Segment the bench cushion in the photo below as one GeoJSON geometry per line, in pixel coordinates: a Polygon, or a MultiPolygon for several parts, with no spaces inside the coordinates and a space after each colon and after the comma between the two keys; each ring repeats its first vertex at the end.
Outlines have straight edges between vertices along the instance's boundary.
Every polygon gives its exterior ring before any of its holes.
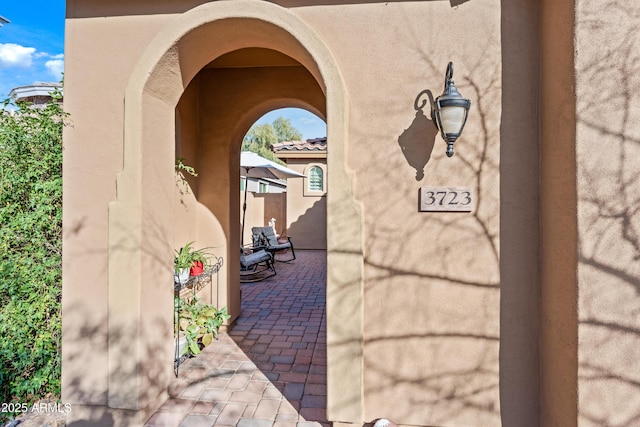
{"type": "Polygon", "coordinates": [[[246,255],[240,255],[240,262],[242,267],[245,268],[250,267],[259,263],[266,261],[270,259],[270,255],[264,250],[260,250],[246,255]]]}

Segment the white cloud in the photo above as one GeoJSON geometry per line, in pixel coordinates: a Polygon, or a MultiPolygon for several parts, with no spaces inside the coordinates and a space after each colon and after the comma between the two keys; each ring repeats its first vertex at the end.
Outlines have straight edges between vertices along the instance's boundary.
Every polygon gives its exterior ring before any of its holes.
{"type": "Polygon", "coordinates": [[[61,76],[64,70],[64,60],[62,59],[54,59],[46,61],[45,66],[48,70],[50,74],[57,78],[61,78],[61,76]]]}
{"type": "Polygon", "coordinates": [[[5,67],[20,67],[27,68],[31,66],[34,53],[35,53],[36,49],[31,47],[26,47],[11,43],[7,43],[5,44],[0,44],[0,66],[5,67]]]}

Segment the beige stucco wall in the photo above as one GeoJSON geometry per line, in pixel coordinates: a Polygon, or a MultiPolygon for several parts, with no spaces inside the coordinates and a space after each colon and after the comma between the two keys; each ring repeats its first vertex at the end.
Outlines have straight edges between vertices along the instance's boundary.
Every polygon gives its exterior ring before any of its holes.
{"type": "MultiPolygon", "coordinates": [[[[295,248],[318,250],[326,250],[327,246],[326,227],[327,216],[326,199],[326,194],[314,194],[304,190],[308,185],[308,171],[311,165],[316,165],[326,170],[326,158],[308,158],[300,159],[286,158],[287,166],[306,176],[301,179],[292,179],[288,180],[287,197],[287,213],[286,234],[291,238],[295,248]]],[[[325,171],[324,179],[326,183],[327,177],[325,171]]]]}
{"type": "Polygon", "coordinates": [[[632,423],[637,415],[638,279],[637,130],[635,54],[637,5],[630,1],[605,6],[587,1],[488,0],[403,2],[250,1],[205,2],[85,2],[67,1],[65,104],[73,124],[65,129],[63,279],[63,401],[74,404],[74,419],[124,425],[139,423],[153,410],[171,377],[171,259],[174,248],[192,240],[226,258],[219,301],[240,315],[237,249],[240,239],[239,145],[248,127],[267,110],[285,106],[304,107],[327,119],[329,136],[327,214],[328,415],[332,421],[361,425],[383,415],[405,425],[592,425],[632,423]],[[473,104],[468,124],[450,159],[443,154],[445,146],[416,97],[424,88],[440,94],[447,62],[454,61],[456,86],[473,104]],[[472,213],[419,213],[418,188],[426,186],[472,186],[478,203],[472,213]],[[292,67],[202,68],[225,53],[250,46],[282,51],[301,65],[292,67]],[[183,194],[172,170],[176,154],[198,169],[198,179],[189,178],[190,194],[183,194]]]}
{"type": "MultiPolygon", "coordinates": [[[[446,2],[423,2],[346,5],[313,15],[314,9],[303,10],[332,49],[341,67],[350,94],[349,163],[356,173],[356,195],[363,205],[365,253],[364,305],[363,420],[387,417],[401,423],[419,425],[500,425],[499,379],[500,287],[499,266],[499,199],[500,35],[499,6],[495,2],[473,1],[454,9],[446,2]],[[445,158],[444,144],[427,118],[429,111],[415,111],[414,102],[422,89],[431,89],[436,97],[441,93],[447,61],[455,61],[455,81],[460,92],[472,99],[473,109],[464,135],[457,144],[455,158],[445,158]],[[473,214],[417,212],[418,187],[425,186],[472,186],[480,200],[473,214]]],[[[329,178],[335,170],[329,162],[329,178]]],[[[334,140],[329,139],[329,153],[334,140]]]]}
{"type": "MultiPolygon", "coordinates": [[[[102,90],[101,80],[111,78],[98,71],[110,69],[104,64],[94,70],[85,86],[70,84],[71,98],[67,107],[78,123],[66,130],[65,182],[66,208],[64,222],[71,235],[65,238],[64,286],[65,300],[63,397],[75,407],[73,419],[130,425],[142,422],[160,403],[171,375],[171,318],[172,296],[169,290],[172,280],[171,261],[173,250],[195,234],[198,245],[219,241],[221,236],[227,276],[224,299],[234,317],[239,314],[238,262],[236,249],[239,243],[239,146],[242,135],[260,115],[272,108],[292,104],[323,115],[325,106],[318,102],[318,84],[310,90],[308,84],[295,88],[292,94],[267,95],[254,90],[262,99],[249,96],[229,111],[234,121],[216,117],[221,127],[208,127],[199,114],[216,113],[216,99],[201,102],[196,93],[184,108],[184,118],[173,111],[190,80],[211,60],[231,50],[247,46],[275,47],[303,62],[317,77],[319,72],[304,49],[280,27],[288,27],[292,16],[280,11],[278,16],[256,12],[256,3],[245,1],[243,6],[222,5],[222,16],[193,13],[156,37],[145,51],[144,28],[153,27],[157,33],[169,17],[138,19],[140,10],[129,4],[121,11],[98,3],[87,9],[70,1],[68,31],[71,56],[88,58],[93,47],[116,56],[123,45],[132,47],[131,56],[117,58],[119,78],[102,90]],[[179,201],[173,169],[175,154],[187,157],[187,164],[195,165],[201,175],[191,188],[201,203],[179,201]],[[192,49],[190,43],[227,35],[227,28],[236,33],[229,44],[214,43],[210,52],[192,49]],[[241,17],[266,16],[268,21],[219,21],[217,33],[197,28],[222,17],[241,17]],[[104,39],[104,24],[142,42],[139,48],[118,38],[104,39]],[[82,196],[89,181],[83,178],[89,169],[110,192],[97,185],[91,192],[92,199],[82,196]],[[103,127],[121,128],[113,142],[90,138],[103,127]],[[88,265],[101,261],[102,267],[95,279],[85,276],[78,262],[88,265]],[[103,143],[112,149],[107,156],[97,150],[87,151],[82,139],[103,143]],[[89,113],[82,100],[89,91],[102,101],[89,113]],[[96,218],[94,229],[87,226],[87,215],[93,209],[107,214],[96,218]],[[215,144],[218,129],[228,132],[222,145],[215,144]],[[193,158],[195,143],[204,158],[193,158]],[[96,23],[94,14],[111,16],[96,23]],[[104,249],[87,251],[87,243],[104,249]],[[177,46],[185,52],[182,57],[175,56],[177,46]],[[96,25],[92,32],[84,27],[96,25]],[[195,226],[184,224],[194,219],[195,226]],[[175,80],[181,72],[184,80],[175,80]],[[130,22],[128,12],[135,15],[130,22]]],[[[88,69],[81,62],[68,61],[71,76],[88,69]]],[[[343,111],[344,97],[336,98],[334,115],[343,111]]],[[[333,133],[338,138],[344,128],[336,119],[333,133]]],[[[197,86],[208,83],[206,76],[193,80],[197,86]]],[[[257,84],[254,74],[245,90],[257,84]]],[[[350,280],[351,273],[345,272],[341,280],[350,280]]],[[[301,79],[287,77],[293,85],[301,79]]]]}
{"type": "MultiPolygon", "coordinates": [[[[72,125],[65,128],[64,172],[63,303],[63,349],[62,398],[74,405],[75,416],[80,419],[99,420],[106,423],[129,419],[134,414],[129,410],[95,413],[93,407],[105,407],[110,403],[109,384],[111,380],[126,382],[125,378],[131,371],[131,366],[123,366],[122,377],[114,369],[110,375],[111,353],[110,340],[121,340],[124,354],[128,346],[130,360],[137,361],[139,357],[138,348],[132,345],[143,333],[147,338],[166,335],[169,322],[161,318],[172,309],[170,297],[146,307],[158,310],[160,318],[149,312],[149,319],[156,321],[155,330],[140,331],[137,319],[123,317],[120,325],[109,312],[110,301],[114,298],[140,306],[142,297],[135,291],[130,292],[126,281],[109,285],[109,264],[116,261],[109,259],[109,203],[116,198],[116,176],[123,166],[123,94],[131,72],[141,52],[157,32],[157,27],[167,21],[168,17],[161,15],[150,17],[136,15],[123,19],[79,19],[68,21],[66,28],[66,73],[72,79],[65,85],[71,96],[65,100],[65,109],[73,116],[72,125]],[[96,52],[114,52],[109,55],[96,55],[92,60],[87,60],[94,48],[96,52]],[[131,47],[124,53],[118,46],[131,47]],[[119,70],[113,74],[106,70],[119,70]],[[90,75],[96,78],[83,78],[90,75]]],[[[161,393],[161,385],[168,380],[170,372],[160,364],[152,363],[159,383],[141,392],[140,400],[143,406],[161,393]]],[[[140,348],[145,352],[155,352],[159,360],[171,359],[171,350],[154,339],[142,340],[140,348]]],[[[168,292],[171,278],[157,282],[156,293],[168,292]]],[[[123,253],[135,245],[124,229],[123,253]]],[[[75,2],[69,2],[67,10],[69,15],[82,14],[75,2]]],[[[139,257],[122,262],[121,268],[126,271],[130,263],[140,265],[139,257]]],[[[129,396],[125,394],[111,404],[118,409],[129,396]]],[[[173,195],[175,185],[168,185],[168,193],[173,195]]],[[[168,203],[166,213],[172,212],[172,204],[168,203]]]]}
{"type": "MultiPolygon", "coordinates": [[[[268,226],[269,222],[272,218],[276,218],[276,224],[278,235],[282,230],[282,223],[286,223],[286,211],[287,193],[257,193],[247,192],[247,206],[245,218],[244,241],[245,245],[252,245],[252,227],[259,227],[268,226]]],[[[241,196],[241,206],[244,199],[244,193],[241,196]]]]}
{"type": "MultiPolygon", "coordinates": [[[[222,257],[224,266],[228,252],[228,245],[225,233],[221,223],[215,215],[198,200],[199,180],[187,172],[183,171],[176,175],[175,196],[173,204],[173,214],[174,222],[173,245],[176,249],[183,246],[189,242],[193,242],[192,247],[198,249],[202,248],[212,255],[211,262],[215,262],[217,257],[222,257]]],[[[197,86],[187,88],[176,108],[175,151],[176,158],[183,158],[186,165],[195,167],[199,156],[198,147],[200,139],[200,132],[198,116],[199,107],[198,102],[200,97],[197,91],[197,86]]],[[[198,295],[203,301],[221,306],[226,305],[228,301],[228,269],[223,267],[209,287],[205,286],[198,295]]],[[[194,169],[199,176],[198,169],[194,169]]]]}
{"type": "MultiPolygon", "coordinates": [[[[171,298],[161,290],[170,283],[170,253],[179,241],[193,238],[205,244],[199,227],[218,224],[218,232],[208,231],[211,240],[222,238],[228,260],[227,304],[237,316],[239,305],[232,248],[238,243],[238,141],[261,110],[281,105],[302,105],[324,115],[324,99],[309,86],[295,87],[289,96],[280,82],[305,82],[305,70],[289,69],[283,72],[303,74],[274,78],[258,70],[207,69],[199,73],[197,69],[227,50],[244,47],[252,37],[270,35],[274,40],[254,39],[253,43],[270,43],[297,58],[327,91],[329,134],[333,147],[329,157],[328,219],[329,281],[329,415],[337,421],[361,422],[386,415],[406,424],[468,423],[499,424],[498,378],[499,301],[498,128],[500,109],[499,8],[490,1],[476,1],[454,10],[447,3],[372,3],[293,9],[301,23],[316,32],[336,63],[321,64],[320,68],[338,66],[350,95],[351,109],[341,110],[345,102],[331,98],[340,87],[329,70],[321,71],[284,35],[267,27],[251,26],[254,33],[205,50],[199,44],[233,28],[223,24],[185,37],[175,50],[159,51],[158,64],[147,74],[133,70],[148,61],[153,64],[153,49],[161,49],[162,34],[151,50],[139,27],[160,30],[170,15],[144,16],[114,10],[108,19],[85,17],[79,4],[70,6],[68,74],[104,97],[94,110],[85,109],[82,92],[71,84],[66,94],[76,126],[66,131],[67,161],[77,154],[79,165],[105,161],[79,148],[82,132],[97,134],[91,123],[112,129],[111,169],[99,169],[100,178],[112,191],[96,191],[95,209],[110,207],[110,216],[96,224],[111,235],[88,236],[106,248],[94,258],[109,263],[109,269],[92,284],[110,295],[107,304],[96,310],[109,319],[108,355],[111,366],[106,372],[97,365],[93,376],[105,379],[87,388],[104,392],[109,398],[87,402],[73,380],[84,372],[65,370],[64,397],[75,403],[107,404],[130,411],[153,404],[153,393],[160,393],[172,365],[158,362],[155,375],[147,373],[149,349],[143,344],[131,360],[124,362],[130,341],[152,342],[145,327],[151,314],[157,327],[169,330],[171,298]],[[449,60],[456,62],[456,82],[482,114],[472,115],[454,159],[445,159],[443,145],[422,111],[414,108],[417,95],[426,87],[440,93],[445,67],[449,60]],[[470,185],[480,198],[473,214],[425,214],[416,212],[417,190],[422,185],[470,185]],[[175,152],[175,107],[185,88],[192,98],[179,110],[178,153],[200,172],[191,189],[198,199],[163,210],[159,199],[176,200],[172,163],[175,152]],[[80,76],[85,60],[97,48],[118,57],[119,68],[105,67],[80,76]],[[139,45],[101,37],[101,43],[93,43],[107,27],[117,29],[121,38],[135,37],[139,45]],[[461,28],[475,28],[474,36],[460,29],[453,37],[445,36],[447,18],[462,22],[461,28]],[[124,235],[135,238],[130,258],[115,242],[124,235]],[[364,224],[365,262],[358,265],[359,224],[364,224]],[[130,284],[121,274],[122,265],[131,265],[135,272],[130,284]],[[100,83],[107,78],[121,85],[103,94],[100,83]],[[118,338],[116,326],[139,325],[131,332],[118,338]],[[350,168],[356,174],[355,188],[345,176],[350,168]],[[196,226],[174,225],[196,216],[196,226]],[[124,44],[130,49],[123,59],[116,55],[124,44]],[[133,229],[114,229],[121,220],[128,228],[131,217],[133,229]],[[146,298],[156,297],[153,307],[143,305],[146,298]],[[122,122],[125,126],[124,153],[121,149],[122,122]],[[480,48],[469,48],[470,40],[481,41],[480,48]],[[352,280],[362,268],[365,281],[352,280]],[[361,217],[349,204],[363,206],[361,217]],[[213,215],[197,213],[202,206],[213,215]],[[101,73],[108,69],[119,77],[101,73]],[[460,398],[449,398],[455,389],[460,398]],[[411,394],[415,399],[397,399],[411,394]]],[[[77,290],[78,306],[86,306],[86,295],[66,256],[65,293],[77,290]]],[[[83,340],[73,341],[74,325],[66,321],[67,367],[74,351],[88,352],[83,340]]],[[[65,189],[71,202],[78,191],[84,170],[68,169],[65,189]]],[[[65,221],[68,227],[86,212],[82,202],[68,204],[65,221]]],[[[67,250],[72,251],[78,244],[68,239],[67,250]]],[[[157,344],[167,354],[171,347],[157,344]]],[[[234,6],[220,6],[228,13],[234,6]]],[[[268,14],[276,7],[264,6],[268,14]]]]}
{"type": "Polygon", "coordinates": [[[640,168],[640,111],[638,95],[640,84],[637,59],[640,43],[638,28],[640,21],[640,6],[635,1],[576,1],[576,80],[578,224],[578,331],[579,426],[635,425],[640,417],[640,261],[640,182],[638,172],[640,168]]]}

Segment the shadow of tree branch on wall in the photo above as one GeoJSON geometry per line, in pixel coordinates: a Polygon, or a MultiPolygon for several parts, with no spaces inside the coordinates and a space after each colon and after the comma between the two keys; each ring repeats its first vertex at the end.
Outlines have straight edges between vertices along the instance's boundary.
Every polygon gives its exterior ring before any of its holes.
{"type": "Polygon", "coordinates": [[[640,419],[640,265],[640,176],[637,160],[640,156],[640,135],[637,124],[640,83],[640,58],[637,53],[640,47],[640,6],[635,3],[608,1],[596,8],[583,8],[578,18],[578,29],[590,36],[578,40],[578,74],[581,78],[577,86],[578,145],[577,149],[579,213],[578,271],[580,284],[579,301],[579,418],[587,425],[610,426],[636,425],[640,419]],[[607,46],[603,49],[582,49],[582,43],[592,45],[601,41],[607,46]]]}
{"type": "MultiPolygon", "coordinates": [[[[131,410],[107,408],[108,400],[107,391],[100,387],[108,383],[108,371],[88,375],[80,370],[74,370],[73,366],[84,366],[95,362],[94,358],[81,351],[77,352],[69,348],[65,357],[64,376],[65,391],[63,395],[64,403],[71,403],[71,411],[68,415],[67,425],[71,427],[90,425],[95,426],[107,426],[142,423],[144,415],[131,410]]],[[[131,346],[131,358],[136,358],[134,351],[138,351],[143,355],[133,366],[133,370],[141,373],[143,377],[142,382],[148,387],[139,387],[139,403],[155,402],[161,402],[162,396],[158,394],[167,384],[166,377],[174,361],[160,356],[168,354],[167,347],[173,348],[173,341],[169,338],[166,342],[167,334],[161,325],[166,324],[166,319],[157,319],[146,325],[151,325],[151,329],[144,327],[137,333],[146,338],[140,347],[131,346]]],[[[73,346],[91,346],[91,351],[98,355],[109,350],[103,346],[110,340],[130,339],[131,333],[124,327],[110,330],[108,337],[103,327],[107,322],[107,318],[99,320],[87,322],[72,330],[68,327],[65,334],[69,343],[74,342],[73,346]]],[[[123,365],[131,365],[124,359],[111,362],[112,371],[111,378],[112,383],[129,384],[133,379],[130,370],[123,365]]],[[[86,307],[74,306],[69,309],[76,313],[84,313],[84,319],[93,318],[86,311],[86,307]]]]}
{"type": "MultiPolygon", "coordinates": [[[[173,314],[173,236],[162,216],[149,209],[143,215],[142,226],[143,246],[138,239],[137,223],[113,219],[109,225],[116,231],[106,245],[101,240],[88,238],[83,234],[86,228],[95,233],[97,229],[103,236],[109,234],[107,227],[94,224],[84,218],[67,230],[65,236],[73,241],[66,254],[66,264],[85,266],[91,261],[100,260],[101,264],[92,262],[91,277],[71,275],[63,288],[63,360],[62,399],[73,406],[68,425],[140,425],[166,398],[167,388],[172,378],[174,359],[173,314]],[[115,253],[120,267],[125,271],[129,265],[139,268],[142,276],[138,288],[132,288],[129,283],[110,283],[109,255],[115,253]],[[137,409],[117,409],[134,405],[137,409]],[[116,298],[116,307],[110,306],[116,298]]],[[[174,199],[174,188],[168,186],[158,198],[170,201],[174,199]]]]}
{"type": "MultiPolygon", "coordinates": [[[[392,156],[384,150],[375,150],[367,156],[367,164],[405,161],[395,169],[400,170],[407,164],[416,171],[416,180],[448,185],[472,185],[478,202],[473,213],[420,213],[415,206],[415,184],[407,185],[400,179],[377,180],[375,186],[362,185],[363,200],[384,193],[384,203],[368,204],[365,210],[366,235],[365,255],[364,324],[365,419],[386,417],[403,424],[452,423],[471,425],[500,424],[499,375],[500,312],[499,217],[499,123],[491,118],[499,116],[500,69],[482,61],[474,68],[474,76],[460,74],[456,79],[457,85],[475,104],[454,159],[445,158],[444,142],[440,150],[437,128],[427,116],[429,91],[422,91],[414,101],[415,118],[397,139],[403,156],[392,156]],[[409,208],[415,213],[406,215],[409,208]],[[395,402],[391,409],[387,402],[395,402]]],[[[345,346],[350,342],[333,342],[345,346]]]]}

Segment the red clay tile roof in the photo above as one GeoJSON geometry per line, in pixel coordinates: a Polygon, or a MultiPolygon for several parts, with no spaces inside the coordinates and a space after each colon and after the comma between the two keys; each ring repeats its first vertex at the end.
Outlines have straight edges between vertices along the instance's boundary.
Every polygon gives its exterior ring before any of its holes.
{"type": "Polygon", "coordinates": [[[325,137],[320,138],[308,139],[304,141],[288,141],[272,144],[271,148],[273,152],[296,151],[327,151],[327,138],[325,137]]]}

